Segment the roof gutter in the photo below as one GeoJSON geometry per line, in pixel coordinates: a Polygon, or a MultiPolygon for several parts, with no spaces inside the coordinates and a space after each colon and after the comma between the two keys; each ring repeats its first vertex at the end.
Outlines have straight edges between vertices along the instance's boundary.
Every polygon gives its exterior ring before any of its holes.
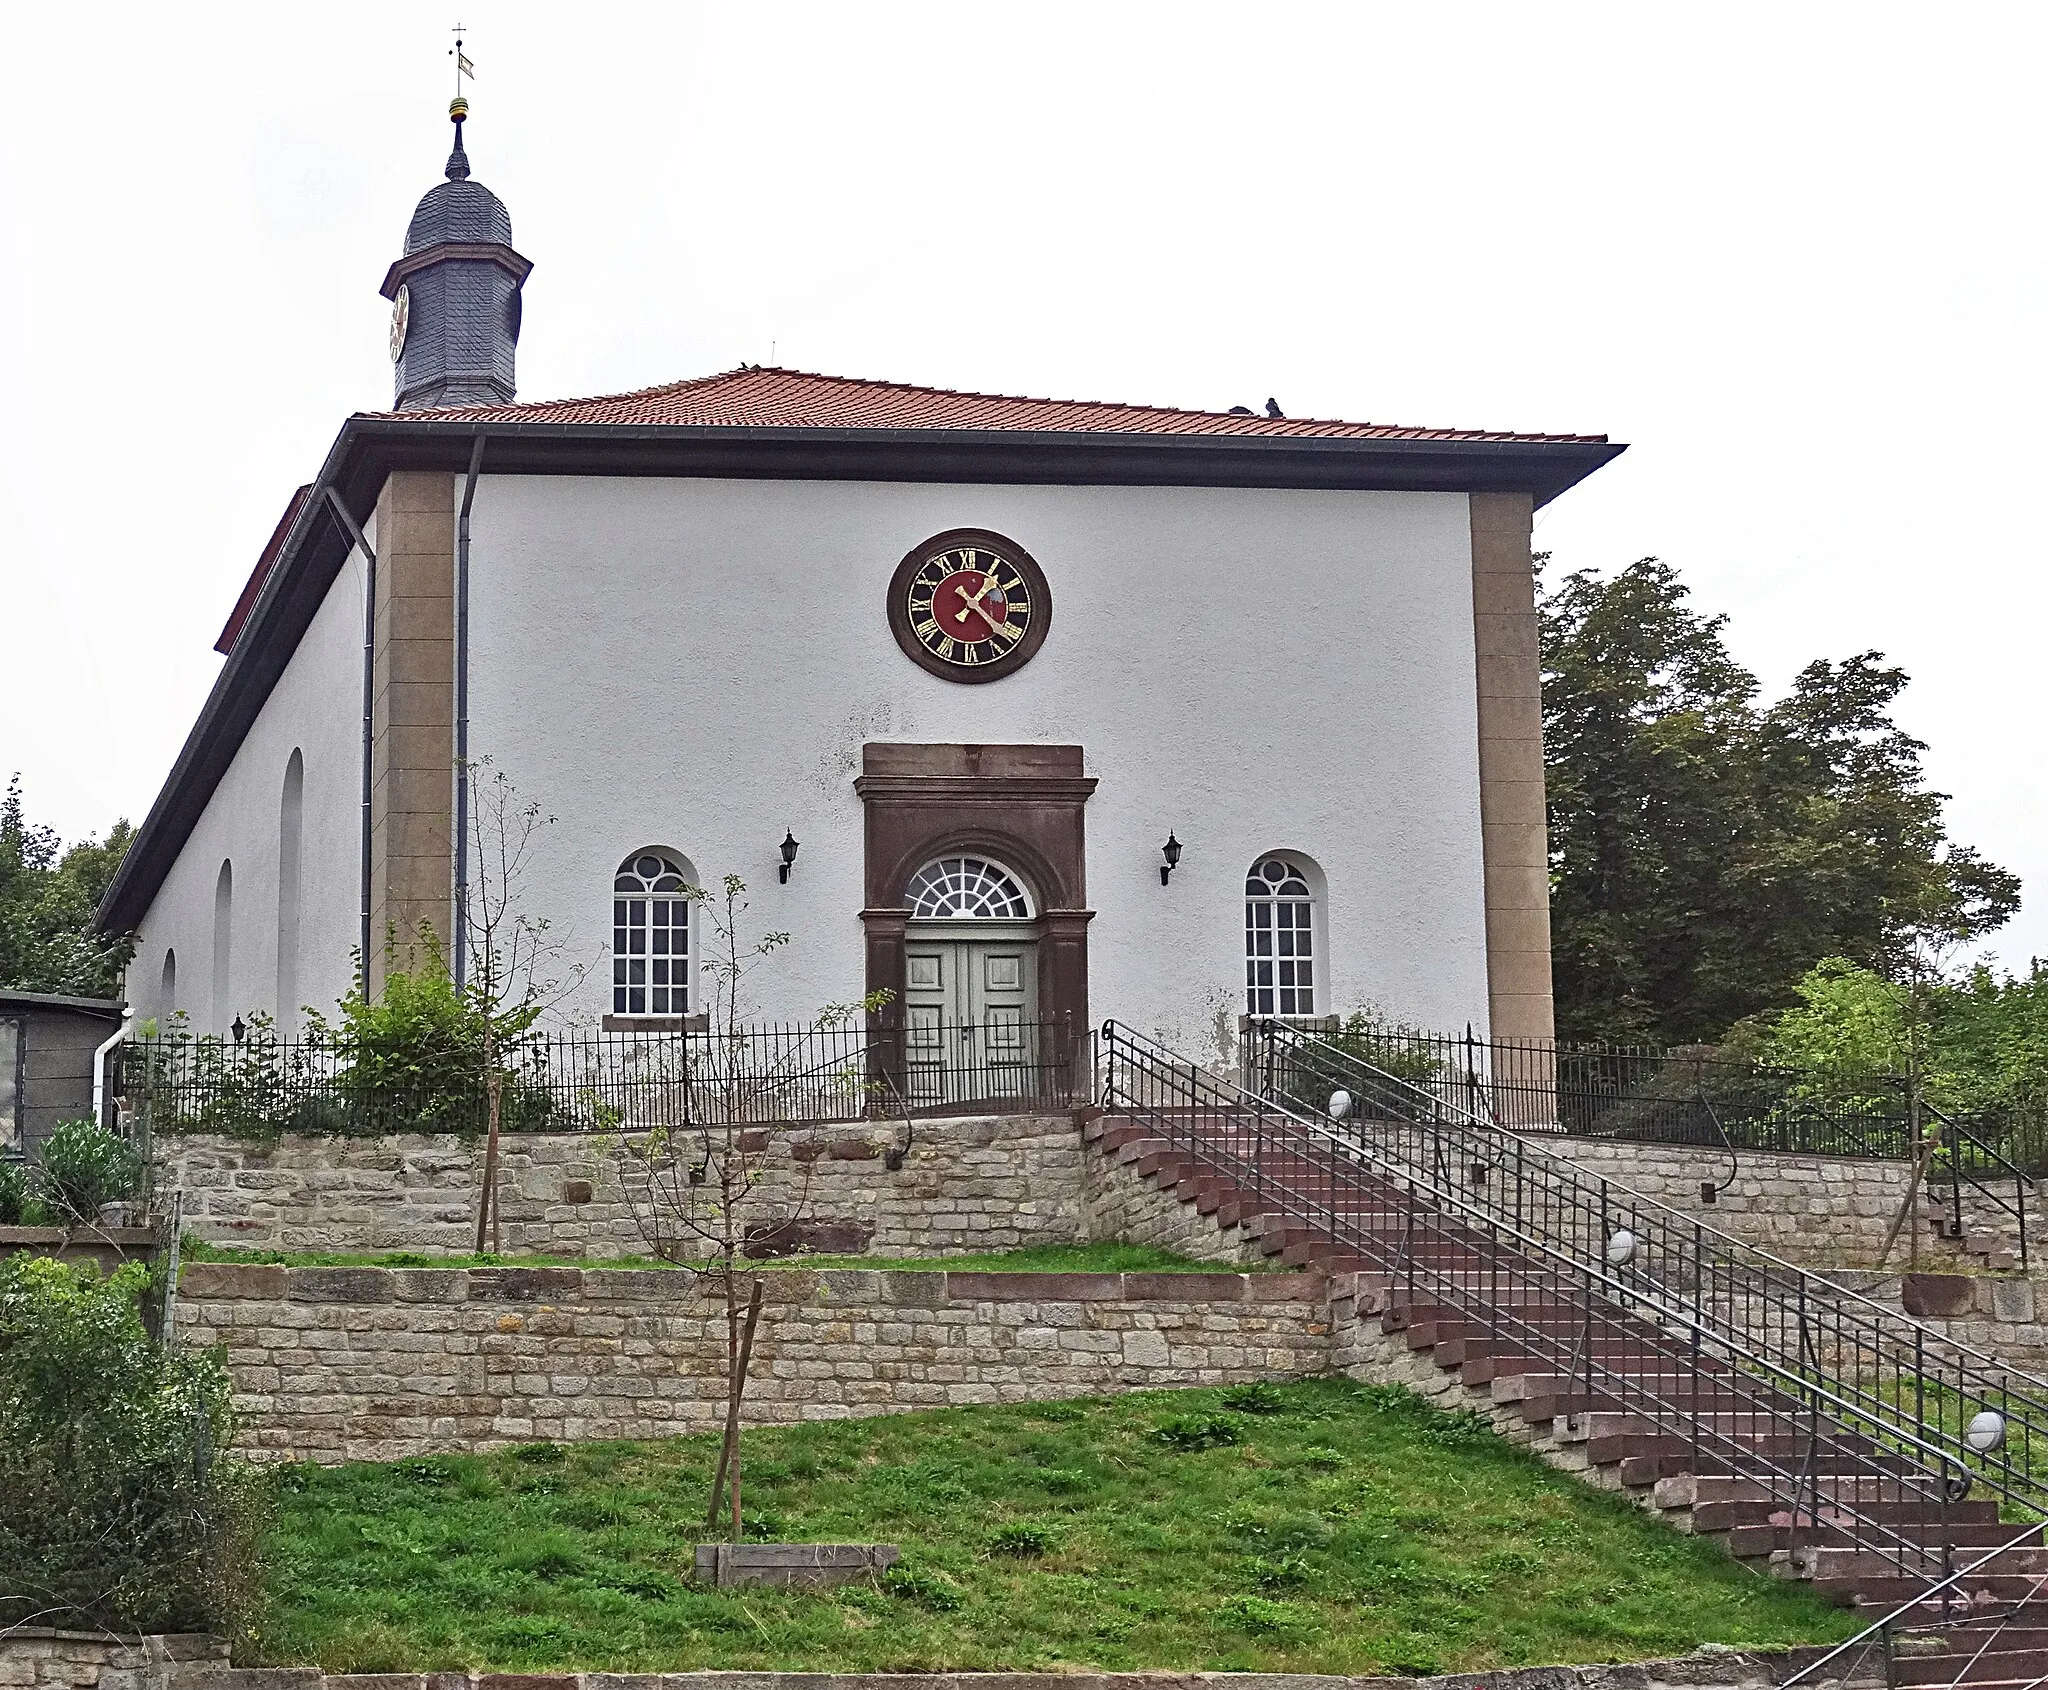
{"type": "Polygon", "coordinates": [[[323,490],[332,510],[366,560],[361,701],[360,834],[359,843],[359,965],[365,983],[369,978],[371,945],[372,865],[373,716],[377,559],[358,525],[330,484],[323,490]]]}

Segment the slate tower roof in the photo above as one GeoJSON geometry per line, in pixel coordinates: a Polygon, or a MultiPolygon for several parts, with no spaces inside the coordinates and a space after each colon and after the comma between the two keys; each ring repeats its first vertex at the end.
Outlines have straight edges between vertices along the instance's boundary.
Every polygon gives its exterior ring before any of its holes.
{"type": "Polygon", "coordinates": [[[510,215],[500,198],[472,178],[462,136],[468,103],[459,97],[450,107],[456,138],[442,181],[421,199],[408,227],[403,257],[391,266],[380,291],[393,301],[392,348],[396,410],[406,411],[455,405],[511,403],[515,394],[515,355],[521,320],[521,286],[532,265],[513,249],[510,215]]]}

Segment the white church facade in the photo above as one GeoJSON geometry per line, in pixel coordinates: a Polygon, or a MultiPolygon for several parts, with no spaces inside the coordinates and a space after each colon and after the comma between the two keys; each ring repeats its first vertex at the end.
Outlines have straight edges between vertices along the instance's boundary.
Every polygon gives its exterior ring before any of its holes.
{"type": "Polygon", "coordinates": [[[1621,450],[1601,438],[1466,432],[962,394],[754,367],[608,399],[517,404],[511,382],[524,273],[502,205],[468,176],[459,119],[449,178],[426,197],[389,278],[399,408],[349,418],[314,481],[294,498],[222,640],[227,663],[101,912],[104,927],[140,931],[127,994],[138,1016],[184,1012],[198,1031],[337,999],[363,946],[377,987],[386,939],[431,924],[453,944],[460,891],[475,884],[461,768],[483,758],[547,814],[517,896],[586,974],[558,1015],[617,1032],[673,1030],[704,1011],[703,915],[676,886],[746,880],[750,927],[791,936],[749,979],[749,1013],[783,1022],[886,988],[895,1015],[1089,1025],[1112,1015],[1195,1054],[1226,1055],[1245,1013],[1330,1015],[1369,1004],[1417,1024],[1541,1038],[1552,1030],[1540,698],[1530,545],[1531,514],[1621,450]]]}

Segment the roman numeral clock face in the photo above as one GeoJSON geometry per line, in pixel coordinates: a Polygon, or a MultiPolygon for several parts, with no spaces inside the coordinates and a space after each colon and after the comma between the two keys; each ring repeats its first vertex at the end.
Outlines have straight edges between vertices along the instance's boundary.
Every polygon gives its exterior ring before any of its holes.
{"type": "Polygon", "coordinates": [[[892,627],[905,653],[932,673],[959,682],[989,682],[1015,671],[1037,651],[1050,620],[1051,598],[1041,570],[1023,549],[1000,535],[978,530],[957,530],[934,537],[911,551],[898,566],[891,584],[889,612],[892,627]]]}

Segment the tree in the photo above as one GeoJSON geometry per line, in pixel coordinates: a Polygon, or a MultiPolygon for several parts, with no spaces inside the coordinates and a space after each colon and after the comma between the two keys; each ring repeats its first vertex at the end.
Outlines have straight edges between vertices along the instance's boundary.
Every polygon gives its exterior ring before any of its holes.
{"type": "Polygon", "coordinates": [[[126,820],[117,821],[103,842],[88,838],[65,849],[53,829],[27,821],[18,773],[0,799],[0,985],[19,990],[105,998],[119,996],[122,972],[135,947],[133,934],[101,935],[92,929],[97,908],[134,835],[126,820]]]}
{"type": "Polygon", "coordinates": [[[1832,955],[1905,979],[1922,956],[1995,930],[2018,906],[2017,878],[1944,836],[1941,795],[1925,787],[1918,743],[1890,719],[1907,676],[1875,652],[1808,664],[1783,700],[1760,707],[1757,681],[1725,649],[1725,617],[1699,615],[1672,567],[1647,557],[1608,579],[1577,571],[1541,598],[1555,984],[1561,1037],[1674,1044],[1716,1038],[1739,1019],[1792,1003],[1802,974],[1832,955]]]}
{"type": "Polygon", "coordinates": [[[559,976],[549,972],[560,964],[564,947],[552,937],[549,922],[526,911],[520,894],[536,837],[554,822],[537,803],[521,799],[512,781],[486,758],[473,761],[461,772],[469,787],[470,884],[459,891],[457,916],[468,943],[468,973],[461,990],[477,1040],[487,1109],[485,1156],[477,1213],[476,1250],[497,1249],[499,1144],[506,1084],[516,1076],[507,1066],[542,1015],[580,984],[585,966],[576,963],[559,976]]]}
{"type": "MultiPolygon", "coordinates": [[[[726,1412],[724,1434],[707,1510],[707,1530],[716,1531],[728,1501],[732,1542],[742,1538],[740,1427],[764,1286],[757,1275],[742,1309],[738,1270],[744,1251],[764,1234],[789,1233],[808,1211],[811,1160],[789,1154],[785,1134],[791,1092],[815,1093],[820,1084],[842,1087],[849,1103],[864,1100],[872,1090],[863,1052],[837,1053],[832,1040],[801,1034],[788,1041],[761,1037],[744,1026],[745,980],[759,963],[790,943],[786,931],[742,937],[746,885],[729,873],[717,895],[698,887],[684,888],[709,932],[703,971],[710,979],[708,1036],[681,1047],[683,1082],[669,1093],[683,1119],[620,1135],[610,1149],[638,1227],[656,1256],[717,1279],[723,1297],[726,1331],[726,1412]],[[765,1180],[784,1172],[774,1215],[764,1218],[756,1196],[765,1180]]],[[[826,1006],[808,1032],[821,1036],[882,1008],[894,995],[883,990],[855,1003],[826,1006]]]]}

